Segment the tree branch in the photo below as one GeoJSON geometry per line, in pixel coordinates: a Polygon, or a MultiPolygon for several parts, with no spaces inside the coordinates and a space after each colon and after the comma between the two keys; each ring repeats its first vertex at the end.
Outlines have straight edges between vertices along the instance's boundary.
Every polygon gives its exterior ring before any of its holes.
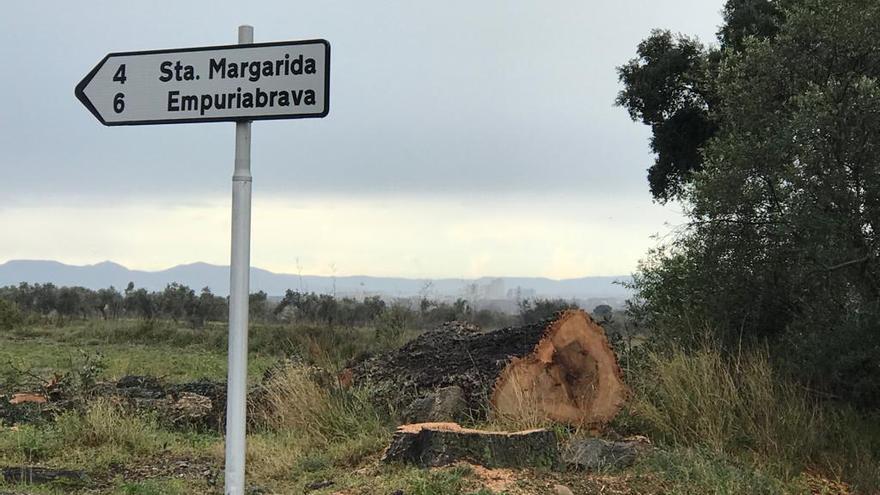
{"type": "Polygon", "coordinates": [[[832,271],[867,261],[870,257],[870,255],[867,255],[861,258],[848,261],[834,265],[829,267],[827,266],[825,267],[827,271],[832,271]]]}

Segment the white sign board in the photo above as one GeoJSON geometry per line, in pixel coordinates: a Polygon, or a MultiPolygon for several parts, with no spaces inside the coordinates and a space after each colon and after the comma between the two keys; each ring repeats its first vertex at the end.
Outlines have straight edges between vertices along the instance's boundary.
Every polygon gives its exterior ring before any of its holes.
{"type": "Polygon", "coordinates": [[[77,86],[75,92],[77,98],[105,125],[130,125],[325,117],[329,111],[330,45],[325,39],[118,53],[109,53],[77,86]]]}

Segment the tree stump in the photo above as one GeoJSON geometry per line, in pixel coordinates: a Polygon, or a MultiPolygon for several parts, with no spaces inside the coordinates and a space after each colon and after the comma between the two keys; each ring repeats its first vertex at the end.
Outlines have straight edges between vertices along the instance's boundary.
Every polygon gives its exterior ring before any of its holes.
{"type": "Polygon", "coordinates": [[[395,433],[390,444],[383,457],[383,462],[401,462],[424,467],[436,467],[464,461],[490,468],[554,467],[558,458],[557,440],[554,432],[544,429],[539,429],[517,432],[489,432],[462,428],[456,423],[420,423],[400,426],[395,433]]]}
{"type": "Polygon", "coordinates": [[[615,417],[629,392],[622,380],[616,357],[608,342],[603,329],[583,310],[568,310],[540,323],[481,333],[468,327],[451,325],[424,334],[396,350],[363,359],[345,370],[340,378],[343,383],[371,387],[377,399],[388,403],[399,411],[407,410],[413,402],[440,388],[456,386],[461,389],[470,415],[478,420],[492,414],[535,422],[550,420],[567,424],[602,426],[615,417]]]}

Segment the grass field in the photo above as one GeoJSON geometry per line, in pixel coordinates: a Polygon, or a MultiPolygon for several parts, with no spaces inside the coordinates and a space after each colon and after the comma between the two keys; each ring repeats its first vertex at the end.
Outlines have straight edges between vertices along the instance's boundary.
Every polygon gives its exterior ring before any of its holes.
{"type": "MultiPolygon", "coordinates": [[[[283,358],[295,356],[302,365],[290,365],[272,377],[275,396],[258,414],[258,425],[249,433],[248,482],[268,493],[362,494],[395,493],[434,495],[505,493],[509,494],[552,493],[554,484],[565,484],[575,493],[768,493],[835,493],[859,483],[864,494],[880,488],[876,478],[878,434],[852,415],[813,408],[813,403],[801,403],[796,391],[776,388],[769,377],[753,382],[749,393],[739,393],[743,378],[724,377],[727,369],[709,349],[703,356],[656,355],[643,380],[635,380],[636,398],[616,426],[621,432],[645,434],[655,440],[656,450],[627,470],[587,474],[573,472],[489,470],[464,464],[430,471],[377,463],[395,425],[389,414],[370,403],[368,390],[328,391],[310,380],[307,366],[318,365],[333,372],[358,351],[381,349],[370,328],[346,329],[256,325],[251,336],[250,379],[255,382],[283,358]],[[766,410],[761,423],[748,410],[762,405],[766,410]]],[[[90,479],[84,484],[0,486],[0,492],[47,494],[190,494],[222,492],[223,440],[219,433],[171,428],[152,416],[127,412],[106,399],[94,399],[81,411],[65,412],[51,422],[0,427],[0,467],[30,465],[84,470],[90,479]]],[[[175,383],[203,378],[222,379],[225,373],[225,328],[219,324],[197,331],[162,322],[116,321],[85,321],[58,327],[30,326],[0,334],[0,393],[9,393],[57,372],[77,373],[89,365],[99,380],[115,379],[128,374],[150,374],[175,383]]],[[[758,356],[747,376],[767,374],[758,356]]]]}

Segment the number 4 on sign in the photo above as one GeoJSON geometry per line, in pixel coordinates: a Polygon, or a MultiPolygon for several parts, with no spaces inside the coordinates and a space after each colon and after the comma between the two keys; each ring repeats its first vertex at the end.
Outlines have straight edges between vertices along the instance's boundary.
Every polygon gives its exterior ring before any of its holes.
{"type": "Polygon", "coordinates": [[[127,79],[125,73],[126,68],[125,64],[121,64],[118,68],[112,80],[121,84],[124,84],[127,79]]]}

